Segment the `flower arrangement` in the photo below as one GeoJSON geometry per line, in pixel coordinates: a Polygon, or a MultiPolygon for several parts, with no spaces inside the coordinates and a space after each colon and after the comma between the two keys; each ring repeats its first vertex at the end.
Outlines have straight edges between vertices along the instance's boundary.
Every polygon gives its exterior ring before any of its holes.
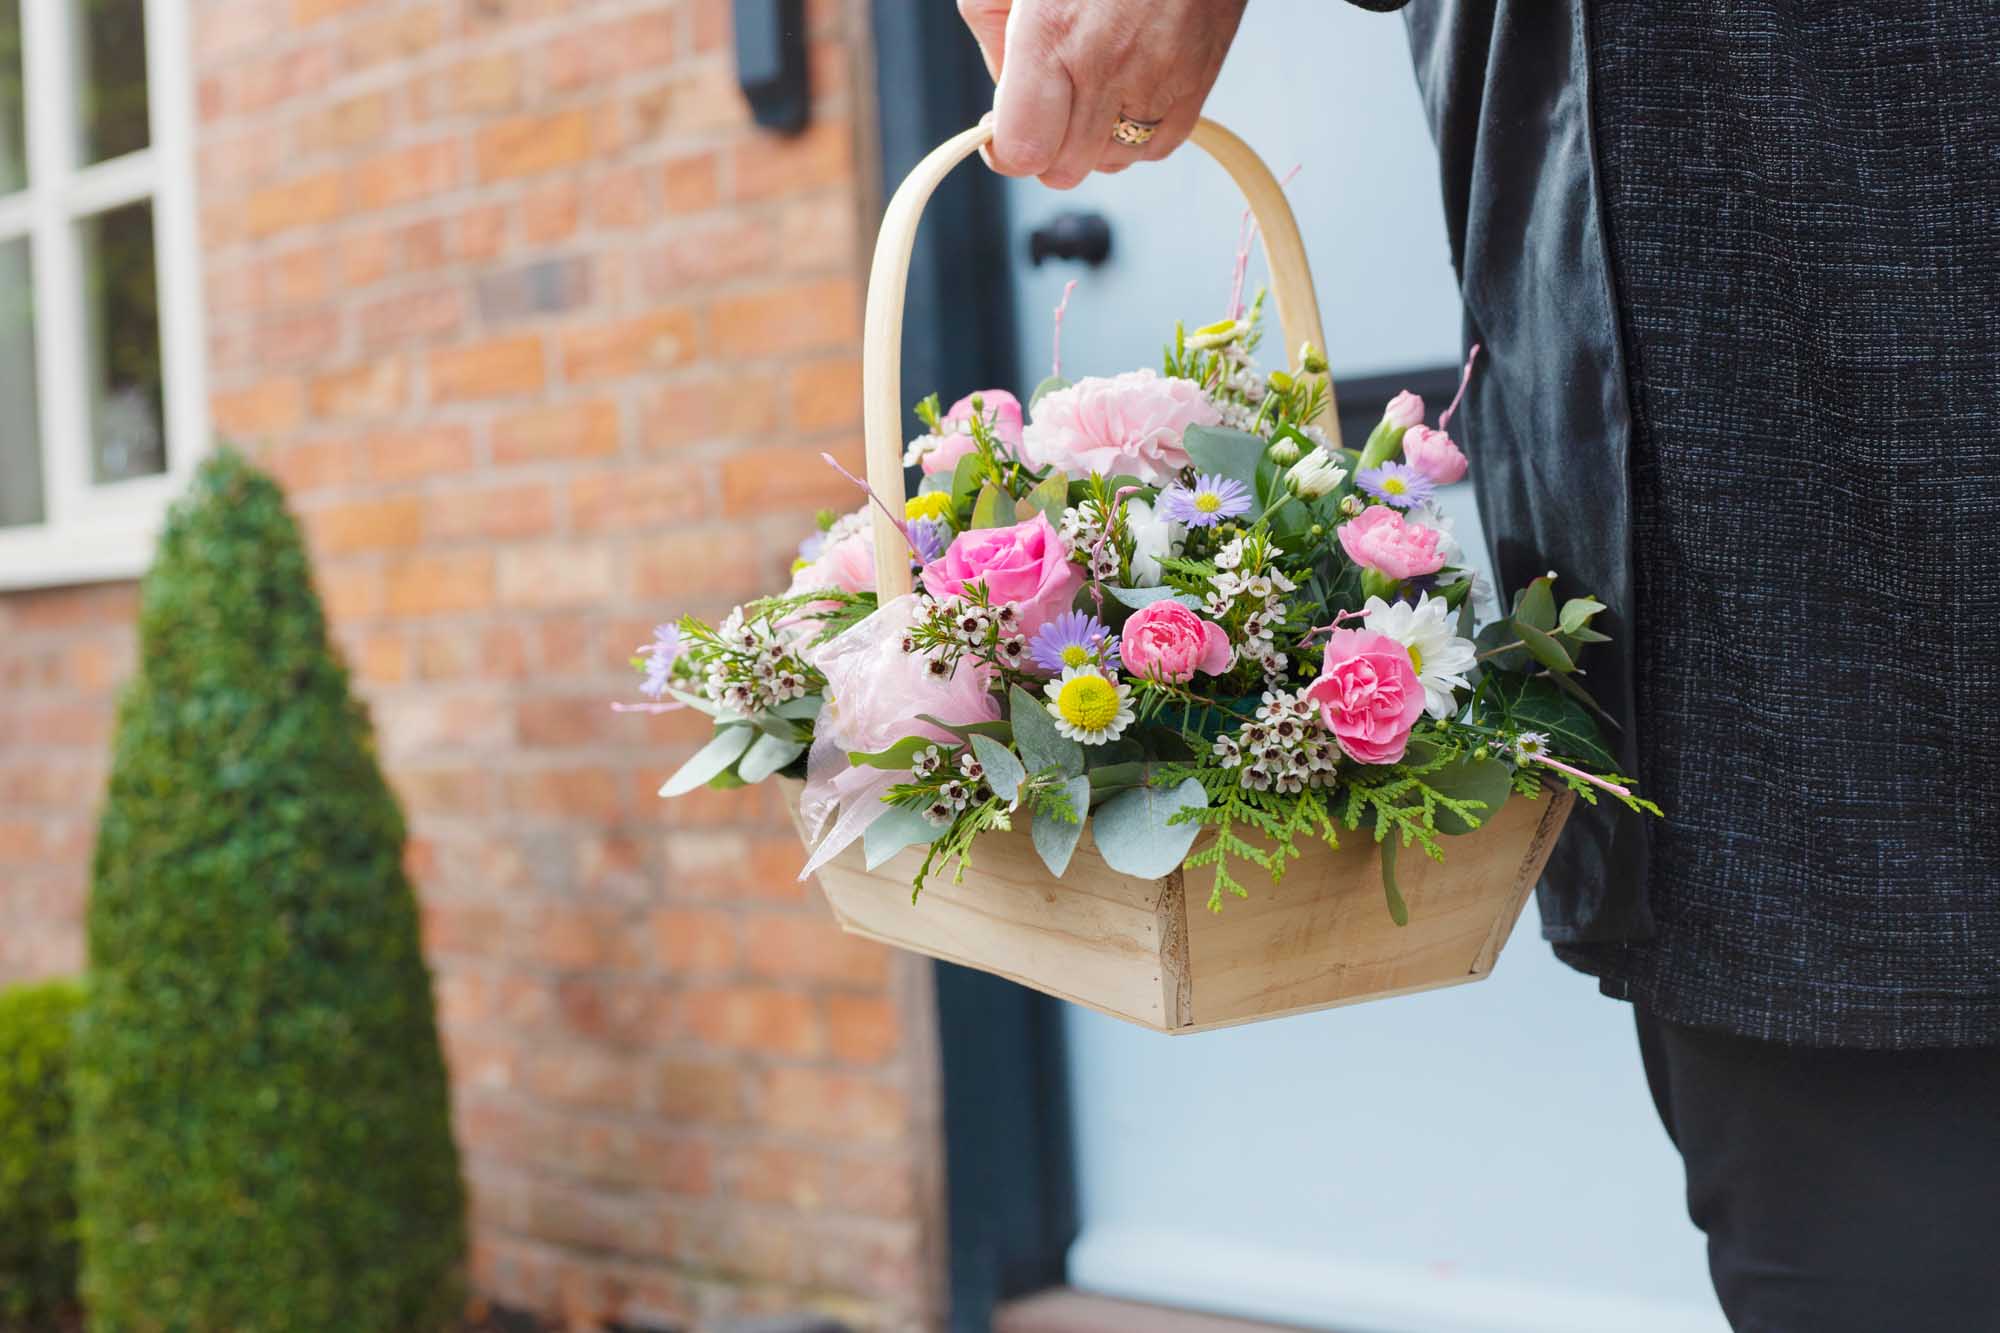
{"type": "Polygon", "coordinates": [[[984,833],[1026,825],[1050,875],[1061,877],[1086,826],[1111,870],[1154,879],[1183,866],[1208,870],[1209,909],[1246,892],[1247,868],[1279,880],[1305,844],[1358,832],[1381,843],[1387,908],[1398,924],[1408,919],[1395,879],[1396,850],[1413,846],[1442,861],[1444,837],[1473,830],[1512,796],[1534,797],[1549,782],[1658,814],[1616,771],[1576,665],[1604,605],[1587,596],[1556,601],[1553,574],[1533,580],[1481,628],[1474,621],[1492,597],[1464,562],[1435,492],[1465,476],[1469,460],[1446,431],[1457,400],[1430,427],[1420,398],[1398,393],[1359,451],[1335,447],[1315,424],[1329,405],[1327,363],[1309,344],[1283,370],[1258,370],[1262,296],[1231,318],[1172,338],[1159,369],[1040,384],[1027,407],[1004,389],[916,405],[924,429],[904,455],[923,480],[910,499],[876,496],[806,540],[785,593],[745,604],[713,627],[691,617],[665,627],[636,657],[652,707],[694,707],[715,718],[715,737],[666,783],[662,795],[786,776],[804,780],[799,811],[813,847],[807,875],[859,839],[871,870],[908,847],[924,848],[914,887],[948,865],[961,877],[984,833]],[[916,590],[878,602],[870,504],[882,506],[903,538],[916,590]]]}

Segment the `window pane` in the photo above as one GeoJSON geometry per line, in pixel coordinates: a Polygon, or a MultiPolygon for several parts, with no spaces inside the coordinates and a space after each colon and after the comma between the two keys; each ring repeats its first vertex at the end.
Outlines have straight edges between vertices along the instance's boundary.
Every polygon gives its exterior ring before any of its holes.
{"type": "Polygon", "coordinates": [[[79,160],[87,165],[143,149],[149,144],[144,0],[83,0],[74,11],[75,85],[79,101],[77,117],[79,160]]]}
{"type": "Polygon", "coordinates": [[[17,191],[27,183],[24,118],[25,109],[21,13],[20,0],[0,0],[0,194],[17,191]]]}
{"type": "Polygon", "coordinates": [[[28,241],[20,239],[0,244],[0,528],[38,523],[43,519],[42,473],[37,408],[31,277],[28,241]]]}
{"type": "Polygon", "coordinates": [[[82,220],[78,225],[87,301],[88,362],[94,478],[101,483],[165,471],[162,386],[152,208],[148,201],[82,220]]]}

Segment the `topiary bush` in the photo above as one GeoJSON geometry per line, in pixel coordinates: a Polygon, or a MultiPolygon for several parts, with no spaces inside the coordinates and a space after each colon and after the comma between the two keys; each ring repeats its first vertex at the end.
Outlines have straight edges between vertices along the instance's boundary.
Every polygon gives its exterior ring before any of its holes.
{"type": "Polygon", "coordinates": [[[462,1312],[463,1203],[428,971],[420,952],[414,897],[402,867],[404,821],[375,759],[370,727],[332,650],[297,529],[275,484],[232,451],[209,459],[170,518],[141,595],[139,673],[122,700],[110,782],[95,853],[88,928],[92,975],[74,1056],[84,1300],[96,1333],[434,1333],[462,1312]]]}
{"type": "Polygon", "coordinates": [[[71,1029],[83,993],[74,982],[58,981],[0,991],[0,1327],[44,1328],[75,1304],[77,1278],[76,1214],[69,1081],[71,1029]]]}

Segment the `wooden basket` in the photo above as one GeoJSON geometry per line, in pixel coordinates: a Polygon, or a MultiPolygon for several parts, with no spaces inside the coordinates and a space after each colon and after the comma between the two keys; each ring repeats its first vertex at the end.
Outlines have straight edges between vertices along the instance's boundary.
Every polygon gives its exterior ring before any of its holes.
{"type": "MultiPolygon", "coordinates": [[[[1312,843],[1278,885],[1247,877],[1251,895],[1208,912],[1206,873],[1141,880],[1112,871],[1098,854],[1087,828],[1062,879],[1049,876],[1025,831],[984,834],[977,842],[973,868],[959,884],[937,875],[914,905],[910,888],[923,849],[910,849],[870,872],[859,841],[819,870],[819,882],[845,931],[991,973],[1159,1031],[1186,1033],[1479,980],[1489,974],[1554,846],[1574,798],[1564,790],[1534,801],[1515,796],[1480,830],[1447,839],[1443,865],[1413,851],[1398,860],[1398,883],[1409,909],[1409,925],[1396,927],[1384,904],[1379,849],[1365,829],[1350,834],[1338,851],[1312,843]]],[[[885,213],[872,266],[864,327],[864,412],[868,479],[878,496],[904,496],[900,347],[908,267],[922,210],[943,176],[991,138],[984,126],[963,132],[929,154],[900,186],[885,213]]],[[[1326,346],[1297,223],[1274,175],[1238,137],[1204,119],[1191,138],[1230,174],[1258,219],[1286,348],[1326,346]]],[[[901,532],[878,510],[874,520],[878,593],[885,602],[912,589],[901,532]]],[[[1337,417],[1330,393],[1320,427],[1338,444],[1337,417]]],[[[788,782],[786,795],[796,820],[800,787],[788,782]]]]}

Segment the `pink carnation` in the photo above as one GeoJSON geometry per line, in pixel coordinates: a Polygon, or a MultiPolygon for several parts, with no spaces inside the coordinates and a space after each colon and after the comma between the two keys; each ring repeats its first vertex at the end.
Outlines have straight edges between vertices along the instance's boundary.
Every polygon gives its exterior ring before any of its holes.
{"type": "Polygon", "coordinates": [[[1391,507],[1377,504],[1367,508],[1359,516],[1340,525],[1336,532],[1347,555],[1358,564],[1397,580],[1437,572],[1446,561],[1439,549],[1439,534],[1434,530],[1406,520],[1391,507]]]}
{"type": "Polygon", "coordinates": [[[889,602],[863,620],[811,652],[812,661],[828,679],[826,704],[815,727],[819,736],[831,740],[841,751],[871,753],[885,749],[906,736],[923,736],[943,742],[955,741],[951,734],[918,718],[927,713],[957,726],[998,719],[999,703],[990,691],[984,670],[968,654],[950,677],[935,677],[923,656],[904,651],[902,644],[915,618],[917,597],[908,593],[889,602]]]}
{"type": "Polygon", "coordinates": [[[1454,483],[1462,479],[1468,470],[1468,460],[1447,433],[1418,424],[1408,429],[1400,442],[1405,460],[1433,482],[1442,485],[1454,483]]]}
{"type": "Polygon", "coordinates": [[[983,583],[990,604],[1013,603],[1020,613],[1020,633],[1031,636],[1050,619],[1067,611],[1084,580],[1082,571],[1070,561],[1070,552],[1044,514],[1037,512],[1032,519],[1006,527],[969,530],[960,534],[940,558],[926,565],[921,573],[924,587],[936,599],[962,596],[970,583],[983,583]]]}
{"type": "Polygon", "coordinates": [[[1132,475],[1151,485],[1165,485],[1189,462],[1182,435],[1190,426],[1214,426],[1221,420],[1218,412],[1195,383],[1142,369],[1109,378],[1088,378],[1042,397],[1023,437],[1024,454],[1032,466],[1052,466],[1070,475],[1132,475]]]}
{"type": "Polygon", "coordinates": [[[1167,597],[1134,612],[1125,623],[1119,639],[1119,651],[1125,669],[1140,677],[1178,683],[1189,681],[1198,670],[1215,676],[1228,671],[1234,660],[1234,652],[1222,627],[1203,619],[1182,604],[1167,597]]]}
{"type": "Polygon", "coordinates": [[[1336,629],[1327,642],[1321,674],[1304,694],[1319,707],[1322,722],[1346,754],[1363,764],[1390,764],[1403,758],[1411,729],[1424,709],[1425,696],[1406,647],[1386,634],[1365,630],[1336,629]]]}
{"type": "Polygon", "coordinates": [[[1023,431],[1023,409],[1017,398],[1005,389],[986,389],[959,399],[939,421],[944,434],[933,438],[938,442],[919,459],[924,474],[955,470],[958,461],[973,450],[975,445],[970,426],[973,398],[980,398],[983,417],[996,439],[1009,448],[1018,451],[1021,447],[1023,431]]]}

